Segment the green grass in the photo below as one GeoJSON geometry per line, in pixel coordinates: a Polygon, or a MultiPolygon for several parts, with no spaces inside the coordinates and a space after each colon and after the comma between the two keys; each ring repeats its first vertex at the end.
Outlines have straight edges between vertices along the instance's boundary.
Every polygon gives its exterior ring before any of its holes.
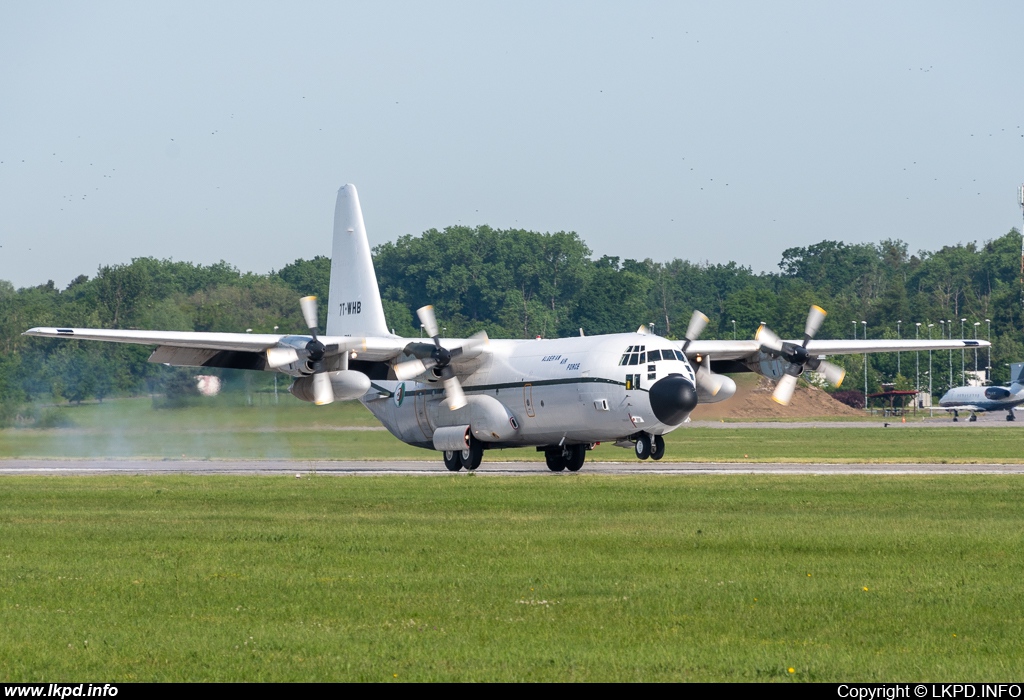
{"type": "Polygon", "coordinates": [[[163,477],[4,478],[0,483],[0,681],[294,680],[842,681],[1017,681],[1024,672],[1020,646],[1024,590],[1023,481],[995,476],[889,477],[603,477],[581,474],[540,477],[339,478],[163,477]]]}
{"type": "MultiPolygon", "coordinates": [[[[406,445],[387,433],[366,409],[356,402],[344,402],[321,408],[283,397],[280,404],[246,405],[243,398],[223,397],[188,409],[153,409],[150,399],[126,399],[63,409],[74,424],[73,428],[0,430],[0,458],[135,457],[158,459],[274,459],[321,460],[401,459],[438,460],[437,453],[406,445]]],[[[909,424],[883,429],[877,427],[803,428],[715,428],[684,426],[667,436],[667,461],[721,462],[829,462],[1019,463],[1024,461],[1024,430],[962,424],[943,427],[922,427],[909,424]]],[[[632,461],[633,452],[604,444],[587,456],[589,460],[632,461]]],[[[487,452],[485,461],[543,459],[533,448],[487,452]]]]}

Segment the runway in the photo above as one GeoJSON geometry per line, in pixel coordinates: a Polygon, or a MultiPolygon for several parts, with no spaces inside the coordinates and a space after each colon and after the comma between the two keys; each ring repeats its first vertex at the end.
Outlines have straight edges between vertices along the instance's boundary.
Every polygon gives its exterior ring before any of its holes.
{"type": "MultiPolygon", "coordinates": [[[[378,476],[393,475],[424,476],[467,475],[465,471],[454,474],[446,470],[440,461],[341,461],[225,460],[56,459],[0,459],[0,476],[35,475],[46,476],[119,475],[242,475],[265,476],[378,476]]],[[[569,478],[589,474],[620,475],[655,474],[683,476],[702,474],[762,474],[791,475],[867,474],[884,475],[983,474],[1024,474],[1024,464],[883,464],[703,463],[639,461],[627,462],[587,462],[579,473],[551,473],[542,462],[485,462],[473,474],[481,476],[514,476],[545,475],[554,478],[569,478]]]]}

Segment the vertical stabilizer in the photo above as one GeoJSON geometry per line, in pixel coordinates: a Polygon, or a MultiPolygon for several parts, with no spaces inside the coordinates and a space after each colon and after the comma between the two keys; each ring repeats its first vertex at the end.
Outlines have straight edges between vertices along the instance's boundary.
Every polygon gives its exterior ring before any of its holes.
{"type": "Polygon", "coordinates": [[[1012,384],[1020,385],[1024,385],[1024,363],[1010,363],[1011,372],[1010,375],[1012,384]]]}
{"type": "Polygon", "coordinates": [[[331,271],[327,325],[327,336],[391,336],[387,328],[357,192],[354,185],[348,184],[339,189],[337,198],[334,224],[331,271]]]}

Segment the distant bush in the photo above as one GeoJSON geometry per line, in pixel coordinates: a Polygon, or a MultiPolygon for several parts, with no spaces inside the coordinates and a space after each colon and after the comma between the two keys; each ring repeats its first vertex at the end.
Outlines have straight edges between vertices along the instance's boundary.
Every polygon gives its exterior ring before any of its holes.
{"type": "Polygon", "coordinates": [[[864,393],[854,390],[842,390],[831,393],[831,397],[847,405],[857,409],[861,409],[865,408],[864,393]]]}
{"type": "Polygon", "coordinates": [[[63,428],[74,426],[74,421],[67,415],[66,411],[60,408],[46,408],[37,413],[31,427],[43,429],[50,428],[63,428]]]}
{"type": "Polygon", "coordinates": [[[162,396],[156,396],[153,400],[154,409],[168,409],[183,408],[194,405],[200,397],[196,380],[191,371],[186,369],[167,370],[166,375],[160,383],[162,391],[162,396]]]}

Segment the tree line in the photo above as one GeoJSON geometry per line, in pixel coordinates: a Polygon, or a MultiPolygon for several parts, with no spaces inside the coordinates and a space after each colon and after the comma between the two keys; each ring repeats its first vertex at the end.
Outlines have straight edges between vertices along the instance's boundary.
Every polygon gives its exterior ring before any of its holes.
{"type": "MultiPolygon", "coordinates": [[[[651,323],[657,334],[680,339],[696,307],[712,319],[702,338],[750,338],[762,320],[785,337],[801,337],[809,305],[818,304],[830,312],[818,336],[826,338],[992,337],[992,381],[1008,382],[1008,363],[1024,360],[1020,234],[1015,231],[986,242],[948,246],[936,251],[909,253],[907,244],[897,239],[861,245],[828,240],[783,251],[777,272],[757,273],[734,263],[719,264],[598,257],[575,232],[539,233],[520,229],[499,230],[487,226],[434,229],[380,245],[373,252],[386,318],[397,334],[419,337],[421,329],[414,309],[431,302],[447,335],[454,338],[485,330],[493,338],[566,337],[631,331],[651,323]]],[[[151,349],[119,344],[57,341],[20,336],[33,325],[272,333],[305,333],[298,297],[315,293],[327,312],[330,259],[299,259],[267,274],[243,273],[226,262],[208,265],[138,257],[125,265],[102,266],[93,277],[79,276],[62,290],[51,283],[19,289],[0,279],[0,423],[12,421],[27,402],[61,402],[158,392],[175,377],[167,368],[146,362],[151,349]]],[[[878,390],[883,383],[915,388],[919,374],[918,355],[911,353],[870,355],[867,368],[868,391],[878,390]]],[[[837,358],[849,371],[845,386],[864,388],[862,358],[837,358]]],[[[934,361],[932,383],[937,394],[950,384],[950,371],[941,372],[939,360],[934,361]]],[[[953,385],[959,384],[961,359],[942,352],[942,369],[954,364],[953,385]]],[[[988,352],[979,353],[979,369],[988,365],[988,352]]],[[[975,368],[974,355],[963,358],[966,369],[975,368]]]]}

